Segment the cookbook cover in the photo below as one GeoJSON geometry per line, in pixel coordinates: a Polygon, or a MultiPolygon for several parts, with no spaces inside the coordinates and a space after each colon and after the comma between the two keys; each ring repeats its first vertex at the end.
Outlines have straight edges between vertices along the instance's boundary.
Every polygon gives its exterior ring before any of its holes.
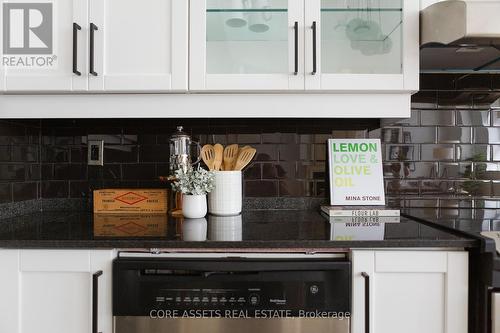
{"type": "Polygon", "coordinates": [[[383,176],[382,163],[381,144],[379,139],[329,139],[327,144],[328,148],[330,193],[330,205],[345,205],[354,206],[385,205],[385,198],[383,176]]]}

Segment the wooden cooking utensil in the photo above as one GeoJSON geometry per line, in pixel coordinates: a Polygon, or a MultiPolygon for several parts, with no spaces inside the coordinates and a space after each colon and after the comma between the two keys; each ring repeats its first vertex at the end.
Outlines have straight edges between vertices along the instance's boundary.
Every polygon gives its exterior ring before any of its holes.
{"type": "Polygon", "coordinates": [[[233,167],[236,160],[238,156],[239,148],[237,144],[232,144],[234,145],[227,146],[224,150],[223,156],[224,164],[224,169],[225,171],[229,171],[233,170],[233,167]]]}
{"type": "Polygon", "coordinates": [[[223,155],[224,147],[220,144],[215,144],[213,147],[215,152],[214,169],[215,171],[219,171],[221,167],[223,160],[223,155]]]}
{"type": "Polygon", "coordinates": [[[249,147],[249,148],[242,149],[239,154],[233,170],[237,171],[241,171],[242,170],[251,162],[254,157],[256,153],[256,149],[254,148],[249,147]]]}
{"type": "Polygon", "coordinates": [[[202,147],[201,154],[202,159],[209,169],[210,171],[214,171],[215,157],[216,157],[215,150],[213,146],[207,144],[202,147]]]}

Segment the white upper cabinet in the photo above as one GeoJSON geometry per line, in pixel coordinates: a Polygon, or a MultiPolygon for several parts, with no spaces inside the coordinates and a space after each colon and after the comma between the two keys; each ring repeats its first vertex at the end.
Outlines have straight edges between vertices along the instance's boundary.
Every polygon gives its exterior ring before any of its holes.
{"type": "Polygon", "coordinates": [[[4,38],[3,43],[2,61],[5,78],[5,90],[10,91],[26,91],[30,92],[43,91],[78,91],[87,89],[87,83],[84,75],[78,76],[73,73],[73,63],[74,57],[82,71],[85,66],[85,55],[83,51],[86,45],[85,26],[87,19],[88,2],[84,0],[44,0],[27,2],[23,0],[3,0],[2,5],[4,21],[2,25],[4,38]],[[73,45],[74,37],[78,39],[77,45],[73,45]],[[82,30],[76,30],[79,26],[82,30]]]}
{"type": "MultiPolygon", "coordinates": [[[[4,69],[3,61],[0,61],[0,92],[2,92],[5,88],[5,67],[4,69]]],[[[0,24],[0,55],[4,56],[3,45],[3,24],[0,24]]],[[[0,17],[4,18],[3,17],[3,2],[0,2],[0,17]]]]}
{"type": "Polygon", "coordinates": [[[89,70],[89,90],[94,91],[153,91],[187,90],[188,42],[188,0],[90,0],[90,18],[88,26],[90,39],[89,46],[89,62],[92,66],[89,70]]]}
{"type": "Polygon", "coordinates": [[[225,91],[238,90],[250,91],[267,90],[304,90],[303,53],[303,31],[304,23],[303,0],[192,0],[190,10],[190,90],[221,90],[225,91]]]}
{"type": "Polygon", "coordinates": [[[367,91],[418,91],[419,55],[419,5],[417,1],[387,0],[348,1],[344,0],[191,0],[190,71],[190,90],[254,90],[367,91]]]}
{"type": "Polygon", "coordinates": [[[305,5],[306,43],[305,62],[306,60],[306,90],[355,90],[374,91],[378,90],[401,91],[418,91],[419,55],[419,1],[387,0],[348,1],[344,0],[307,0],[305,5]]]}
{"type": "Polygon", "coordinates": [[[188,2],[184,0],[44,0],[30,3],[20,0],[2,0],[3,8],[9,21],[1,25],[9,30],[1,35],[6,37],[5,45],[9,46],[3,49],[3,65],[8,59],[8,66],[0,67],[0,76],[5,70],[5,87],[6,91],[37,92],[51,91],[58,92],[79,92],[83,91],[106,92],[155,92],[186,91],[188,86],[188,2]]]}
{"type": "MultiPolygon", "coordinates": [[[[0,67],[0,90],[8,93],[79,92],[103,93],[110,92],[149,93],[187,92],[287,92],[299,93],[320,92],[374,95],[381,92],[408,96],[418,90],[419,66],[419,2],[399,0],[186,0],[40,0],[27,3],[23,0],[0,0],[3,22],[0,33],[2,56],[0,67]]],[[[395,116],[405,116],[409,111],[407,106],[395,116]]],[[[386,97],[381,108],[392,103],[386,97]]]]}

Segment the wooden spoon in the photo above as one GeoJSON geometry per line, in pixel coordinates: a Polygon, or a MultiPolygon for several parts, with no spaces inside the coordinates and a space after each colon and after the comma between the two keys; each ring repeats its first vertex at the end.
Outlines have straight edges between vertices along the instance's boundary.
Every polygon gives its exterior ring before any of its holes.
{"type": "Polygon", "coordinates": [[[207,144],[202,147],[201,154],[202,159],[211,172],[212,171],[214,170],[215,159],[215,155],[216,156],[214,147],[211,145],[207,144]]]}
{"type": "Polygon", "coordinates": [[[215,171],[219,171],[221,167],[223,160],[223,155],[224,147],[220,144],[215,144],[213,147],[215,152],[214,169],[215,171]]]}
{"type": "Polygon", "coordinates": [[[234,145],[227,146],[224,150],[223,158],[224,160],[224,169],[225,171],[229,171],[233,170],[233,166],[238,156],[239,148],[237,144],[232,144],[234,145]]]}
{"type": "Polygon", "coordinates": [[[249,148],[242,149],[239,154],[233,170],[237,171],[241,171],[242,170],[251,162],[254,157],[256,153],[256,149],[254,148],[249,147],[249,148]]]}

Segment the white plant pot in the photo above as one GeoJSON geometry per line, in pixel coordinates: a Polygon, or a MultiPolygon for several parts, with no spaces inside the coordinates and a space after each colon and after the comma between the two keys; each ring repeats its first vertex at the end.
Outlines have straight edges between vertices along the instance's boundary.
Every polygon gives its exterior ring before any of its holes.
{"type": "Polygon", "coordinates": [[[208,195],[209,211],[212,215],[225,216],[239,215],[242,210],[242,171],[215,171],[215,189],[208,195]]]}
{"type": "Polygon", "coordinates": [[[184,194],[182,202],[182,212],[184,217],[191,219],[196,219],[204,217],[207,213],[207,206],[206,195],[188,195],[184,194]]]}

